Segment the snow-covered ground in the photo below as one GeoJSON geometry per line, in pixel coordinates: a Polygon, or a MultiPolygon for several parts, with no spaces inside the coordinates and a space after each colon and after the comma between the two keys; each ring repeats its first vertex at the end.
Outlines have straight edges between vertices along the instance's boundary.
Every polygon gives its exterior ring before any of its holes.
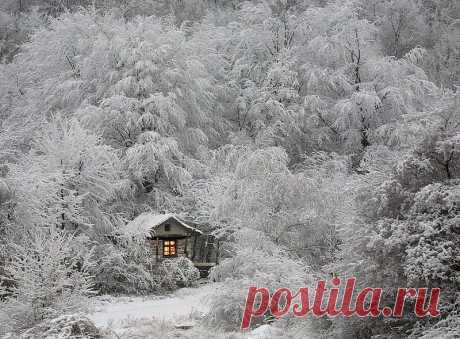
{"type": "Polygon", "coordinates": [[[208,338],[211,334],[213,338],[229,338],[262,339],[281,338],[279,330],[268,325],[264,325],[246,334],[226,334],[213,332],[197,324],[197,320],[209,310],[208,297],[219,288],[219,284],[213,283],[194,288],[183,288],[170,295],[162,296],[124,297],[103,296],[95,298],[93,302],[93,313],[89,315],[97,327],[114,334],[114,338],[159,338],[163,337],[172,338],[208,338]]]}
{"type": "Polygon", "coordinates": [[[89,316],[98,327],[111,329],[116,331],[124,327],[126,323],[144,319],[155,319],[161,321],[173,321],[177,319],[192,318],[190,317],[206,313],[208,309],[207,298],[214,290],[218,288],[218,284],[208,284],[195,288],[184,288],[177,291],[173,294],[162,296],[117,297],[108,296],[104,296],[96,298],[93,305],[95,311],[89,316]]]}

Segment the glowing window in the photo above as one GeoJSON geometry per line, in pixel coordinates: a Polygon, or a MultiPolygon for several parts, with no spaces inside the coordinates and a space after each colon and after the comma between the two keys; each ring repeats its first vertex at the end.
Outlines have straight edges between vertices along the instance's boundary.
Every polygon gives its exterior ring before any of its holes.
{"type": "Polygon", "coordinates": [[[163,243],[163,253],[164,257],[176,256],[176,241],[174,240],[165,240],[163,243]]]}

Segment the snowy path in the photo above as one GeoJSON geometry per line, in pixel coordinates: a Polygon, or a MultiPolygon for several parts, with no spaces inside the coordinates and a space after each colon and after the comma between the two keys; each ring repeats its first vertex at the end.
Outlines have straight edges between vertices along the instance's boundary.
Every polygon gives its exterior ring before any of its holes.
{"type": "Polygon", "coordinates": [[[128,321],[132,321],[155,318],[159,320],[164,320],[168,321],[188,317],[193,313],[204,313],[208,310],[208,306],[206,302],[206,297],[212,293],[217,287],[215,284],[209,284],[194,288],[187,288],[181,289],[172,295],[167,296],[125,297],[116,298],[114,297],[101,297],[96,299],[94,305],[95,311],[89,316],[99,328],[109,328],[114,330],[121,327],[128,321]]]}

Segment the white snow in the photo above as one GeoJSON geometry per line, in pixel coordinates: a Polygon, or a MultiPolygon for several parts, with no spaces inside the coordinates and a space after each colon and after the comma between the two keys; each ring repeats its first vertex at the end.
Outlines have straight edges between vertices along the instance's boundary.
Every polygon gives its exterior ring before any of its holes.
{"type": "MultiPolygon", "coordinates": [[[[212,329],[206,329],[198,325],[197,332],[193,332],[196,325],[195,320],[205,314],[210,309],[207,301],[209,296],[220,287],[220,283],[213,283],[194,288],[183,288],[170,295],[163,296],[125,297],[102,296],[94,299],[94,312],[88,316],[98,328],[116,333],[115,337],[132,336],[139,338],[158,338],[151,334],[159,329],[178,338],[195,338],[194,333],[200,333],[200,337],[206,333],[214,333],[212,329]],[[161,329],[162,323],[170,324],[169,330],[165,327],[161,329]],[[159,323],[158,327],[154,326],[159,323]]],[[[282,330],[271,325],[263,325],[245,333],[232,332],[227,335],[215,333],[217,338],[262,339],[282,338],[282,330]]]]}
{"type": "Polygon", "coordinates": [[[208,284],[195,288],[186,288],[178,290],[172,295],[165,296],[125,297],[112,297],[108,296],[96,298],[94,302],[94,312],[89,316],[99,328],[109,328],[115,331],[120,328],[128,321],[132,321],[144,319],[155,319],[168,321],[190,316],[193,313],[204,314],[209,310],[206,300],[208,295],[218,288],[216,284],[208,284]]]}
{"type": "Polygon", "coordinates": [[[151,230],[171,218],[175,220],[184,227],[198,233],[202,234],[203,232],[187,224],[181,220],[176,215],[172,214],[156,214],[145,212],[136,217],[136,218],[127,224],[125,230],[127,234],[140,235],[148,235],[151,230]]]}
{"type": "Polygon", "coordinates": [[[271,339],[275,338],[282,337],[282,330],[266,324],[259,327],[258,327],[248,333],[245,337],[245,339],[271,339]]]}

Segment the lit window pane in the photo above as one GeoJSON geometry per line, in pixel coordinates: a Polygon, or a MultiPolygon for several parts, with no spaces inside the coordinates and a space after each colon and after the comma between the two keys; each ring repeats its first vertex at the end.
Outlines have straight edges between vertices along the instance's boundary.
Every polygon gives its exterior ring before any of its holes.
{"type": "Polygon", "coordinates": [[[176,256],[177,254],[177,241],[173,240],[164,240],[163,243],[163,254],[165,257],[176,256]]]}

